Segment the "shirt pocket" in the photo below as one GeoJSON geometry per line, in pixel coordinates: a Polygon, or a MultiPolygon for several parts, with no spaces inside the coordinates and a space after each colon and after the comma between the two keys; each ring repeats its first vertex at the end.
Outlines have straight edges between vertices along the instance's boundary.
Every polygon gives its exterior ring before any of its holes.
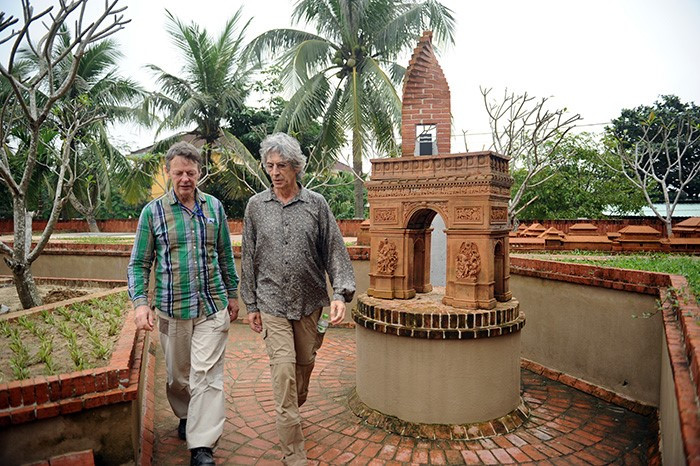
{"type": "Polygon", "coordinates": [[[206,244],[209,246],[215,246],[217,242],[219,229],[219,224],[215,218],[205,217],[203,221],[206,235],[206,244]]]}

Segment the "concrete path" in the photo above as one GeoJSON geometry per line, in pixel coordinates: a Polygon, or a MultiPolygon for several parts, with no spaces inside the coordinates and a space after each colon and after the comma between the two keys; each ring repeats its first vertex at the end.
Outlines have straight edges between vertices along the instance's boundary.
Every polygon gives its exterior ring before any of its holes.
{"type": "MultiPolygon", "coordinates": [[[[355,385],[355,329],[330,329],[318,356],[307,403],[301,408],[307,450],[310,464],[503,464],[516,463],[559,464],[647,464],[659,461],[654,449],[657,429],[655,419],[636,414],[525,370],[521,372],[523,397],[533,411],[530,419],[517,431],[508,435],[472,441],[428,440],[403,437],[366,425],[349,410],[346,397],[355,385]]],[[[275,428],[273,399],[267,358],[261,338],[240,322],[231,325],[226,364],[227,418],[223,436],[215,453],[217,464],[236,465],[250,464],[281,465],[275,428]]],[[[189,464],[189,452],[176,435],[177,420],[171,411],[165,397],[165,372],[161,349],[157,348],[155,391],[156,397],[154,465],[189,464]]]]}

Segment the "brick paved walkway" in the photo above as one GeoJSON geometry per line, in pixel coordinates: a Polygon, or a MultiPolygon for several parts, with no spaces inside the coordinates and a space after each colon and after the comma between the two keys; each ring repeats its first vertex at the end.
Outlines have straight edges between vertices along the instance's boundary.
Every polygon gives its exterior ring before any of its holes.
{"type": "MultiPolygon", "coordinates": [[[[531,418],[516,432],[504,436],[472,441],[426,440],[403,437],[368,426],[351,413],[347,405],[347,395],[355,384],[355,329],[330,329],[323,346],[319,352],[307,402],[301,409],[308,456],[311,464],[497,464],[534,462],[540,464],[648,464],[648,450],[656,441],[656,423],[654,419],[633,413],[526,370],[522,371],[523,396],[532,411],[531,418]]],[[[240,323],[231,325],[226,364],[227,419],[223,436],[215,455],[218,464],[281,464],[281,456],[275,445],[276,439],[273,402],[267,358],[262,340],[245,325],[240,323]]],[[[171,411],[164,395],[165,375],[162,353],[157,349],[154,465],[189,464],[189,453],[176,434],[177,420],[171,411]]]]}

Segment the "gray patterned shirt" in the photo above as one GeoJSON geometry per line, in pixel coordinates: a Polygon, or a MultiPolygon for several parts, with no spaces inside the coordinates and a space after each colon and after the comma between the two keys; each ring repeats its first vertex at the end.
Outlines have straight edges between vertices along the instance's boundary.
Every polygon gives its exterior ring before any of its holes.
{"type": "Polygon", "coordinates": [[[301,187],[300,192],[288,203],[283,205],[271,188],[252,197],[249,201],[245,211],[243,231],[240,293],[249,313],[261,311],[276,316],[296,320],[329,303],[325,276],[327,272],[333,289],[333,300],[351,302],[355,291],[355,282],[353,270],[343,238],[333,215],[325,199],[319,194],[301,187]]]}

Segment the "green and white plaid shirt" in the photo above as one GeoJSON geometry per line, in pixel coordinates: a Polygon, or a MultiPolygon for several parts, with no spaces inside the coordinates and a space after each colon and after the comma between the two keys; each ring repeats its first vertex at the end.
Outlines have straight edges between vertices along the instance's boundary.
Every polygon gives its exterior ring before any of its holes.
{"type": "Polygon", "coordinates": [[[155,291],[152,305],[172,318],[193,319],[203,314],[208,316],[226,308],[229,300],[237,298],[238,277],[235,268],[228,225],[223,207],[219,200],[198,190],[195,191],[195,209],[191,211],[178,201],[172,189],[163,196],[147,204],[141,212],[127,273],[129,294],[134,306],[146,305],[151,267],[155,258],[155,291]]]}

